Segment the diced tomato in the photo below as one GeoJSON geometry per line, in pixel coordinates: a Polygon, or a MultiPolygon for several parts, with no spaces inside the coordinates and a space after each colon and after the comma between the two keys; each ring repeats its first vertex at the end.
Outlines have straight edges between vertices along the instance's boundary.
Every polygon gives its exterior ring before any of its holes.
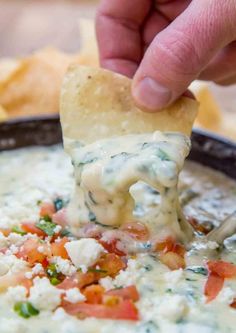
{"type": "Polygon", "coordinates": [[[83,272],[77,272],[77,273],[70,277],[65,278],[61,283],[57,285],[57,288],[66,290],[77,287],[80,289],[85,287],[91,284],[95,283],[99,280],[100,276],[101,275],[93,272],[81,273],[83,272]]]}
{"type": "Polygon", "coordinates": [[[44,262],[44,261],[50,253],[49,249],[45,243],[41,243],[38,239],[33,238],[26,240],[26,241],[22,246],[19,251],[16,255],[19,258],[21,258],[27,261],[31,264],[40,263],[44,262]],[[43,249],[43,251],[39,251],[39,247],[43,249]]]}
{"type": "Polygon", "coordinates": [[[143,224],[139,222],[128,222],[130,223],[126,223],[121,226],[121,230],[126,232],[131,236],[137,240],[142,241],[147,241],[149,238],[149,231],[147,227],[143,224]]]}
{"type": "Polygon", "coordinates": [[[230,307],[234,308],[235,310],[236,308],[236,297],[230,305],[230,307]]]}
{"type": "Polygon", "coordinates": [[[160,261],[164,264],[169,268],[172,270],[176,270],[181,268],[185,268],[186,265],[185,262],[184,258],[178,254],[174,252],[170,251],[171,252],[163,253],[160,256],[160,261]]]}
{"type": "Polygon", "coordinates": [[[138,312],[136,307],[133,302],[129,300],[124,300],[126,301],[121,301],[117,304],[113,306],[109,306],[101,304],[90,304],[86,303],[68,304],[64,306],[65,311],[71,315],[76,315],[83,318],[87,317],[91,317],[103,319],[126,320],[131,320],[135,321],[139,319],[138,312]]]}
{"type": "Polygon", "coordinates": [[[28,279],[26,279],[24,275],[26,273],[24,272],[20,272],[22,273],[14,274],[15,275],[8,274],[0,277],[0,292],[6,291],[9,287],[13,287],[18,285],[22,285],[26,287],[28,291],[32,285],[32,281],[28,279]]]}
{"type": "Polygon", "coordinates": [[[215,273],[223,278],[231,278],[236,277],[236,265],[223,261],[208,261],[207,265],[209,271],[215,273]]]}
{"type": "Polygon", "coordinates": [[[67,237],[63,237],[61,240],[53,242],[51,245],[51,254],[54,256],[58,256],[64,259],[69,259],[68,253],[67,252],[65,248],[65,244],[68,242],[68,238],[67,237]]]}
{"type": "Polygon", "coordinates": [[[38,228],[35,224],[36,223],[28,222],[22,222],[21,227],[22,230],[28,233],[35,234],[40,237],[46,237],[47,235],[44,231],[38,228]]]}
{"type": "Polygon", "coordinates": [[[127,254],[117,248],[117,244],[118,240],[116,239],[114,239],[108,242],[102,241],[104,240],[99,240],[99,241],[104,248],[110,253],[113,253],[119,256],[124,256],[127,254]]]}
{"type": "Polygon", "coordinates": [[[208,276],[207,282],[206,282],[204,290],[204,294],[207,298],[207,303],[208,303],[215,299],[223,287],[224,283],[224,278],[216,274],[217,273],[210,272],[210,273],[208,276]]]}
{"type": "Polygon", "coordinates": [[[166,253],[172,251],[173,247],[174,247],[175,243],[174,239],[171,237],[167,237],[167,238],[161,241],[158,241],[155,245],[155,251],[159,252],[163,252],[166,253]]]}
{"type": "Polygon", "coordinates": [[[120,297],[125,300],[131,300],[135,302],[139,300],[139,294],[137,289],[136,286],[132,285],[124,288],[119,288],[110,290],[105,293],[105,295],[117,296],[120,297]]]}
{"type": "Polygon", "coordinates": [[[56,212],[52,215],[52,221],[56,224],[58,224],[63,227],[67,226],[68,222],[67,224],[67,212],[66,208],[62,208],[62,209],[56,212]]]}
{"type": "Polygon", "coordinates": [[[12,232],[11,229],[0,228],[0,231],[5,237],[10,236],[8,235],[12,232]]]}
{"type": "Polygon", "coordinates": [[[103,287],[97,284],[98,285],[92,285],[88,286],[84,289],[83,294],[84,294],[86,298],[86,302],[92,304],[100,304],[102,303],[104,291],[105,291],[103,287]]]}
{"type": "Polygon", "coordinates": [[[53,214],[57,213],[56,212],[54,204],[51,202],[43,202],[42,204],[41,202],[40,209],[40,217],[44,217],[48,216],[48,217],[52,218],[53,214]]]}
{"type": "Polygon", "coordinates": [[[172,251],[178,254],[179,255],[184,258],[186,251],[185,247],[182,245],[177,243],[175,244],[174,245],[172,251]]]}
{"type": "Polygon", "coordinates": [[[200,223],[199,222],[196,218],[192,217],[187,217],[187,221],[190,223],[194,230],[200,233],[205,234],[207,234],[212,230],[207,228],[202,224],[200,223]]]}
{"type": "Polygon", "coordinates": [[[118,256],[113,253],[109,253],[104,255],[98,260],[97,264],[96,262],[96,267],[98,266],[101,271],[104,271],[104,273],[101,272],[101,277],[109,275],[108,276],[114,277],[117,273],[118,274],[120,270],[124,269],[126,266],[119,256],[118,256]]]}

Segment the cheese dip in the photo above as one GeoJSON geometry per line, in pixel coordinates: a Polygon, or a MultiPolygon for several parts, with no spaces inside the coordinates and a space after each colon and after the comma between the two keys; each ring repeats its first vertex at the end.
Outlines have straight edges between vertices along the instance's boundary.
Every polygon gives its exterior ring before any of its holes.
{"type": "MultiPolygon", "coordinates": [[[[142,217],[146,211],[154,214],[155,208],[159,205],[161,188],[157,190],[142,183],[135,184],[131,194],[135,199],[135,212],[133,220],[125,223],[117,231],[117,225],[101,225],[94,223],[84,226],[80,235],[68,228],[65,214],[74,185],[73,167],[61,146],[22,149],[0,153],[0,333],[124,333],[196,333],[230,333],[235,331],[236,323],[236,235],[226,239],[222,245],[206,239],[205,235],[235,212],[236,183],[222,174],[192,162],[187,161],[181,176],[178,190],[183,213],[194,229],[195,237],[188,248],[183,246],[176,238],[157,239],[155,247],[150,250],[150,236],[149,231],[142,217]],[[130,248],[123,240],[127,240],[135,249],[130,248]]],[[[123,164],[125,156],[115,157],[117,163],[123,164]]]]}

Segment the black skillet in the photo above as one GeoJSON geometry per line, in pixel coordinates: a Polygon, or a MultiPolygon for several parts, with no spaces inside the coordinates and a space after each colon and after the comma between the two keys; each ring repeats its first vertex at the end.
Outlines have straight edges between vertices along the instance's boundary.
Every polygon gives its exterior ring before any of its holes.
{"type": "MultiPolygon", "coordinates": [[[[0,124],[0,151],[16,149],[17,148],[42,145],[46,146],[62,142],[61,129],[58,115],[54,116],[33,118],[28,118],[17,120],[8,121],[8,122],[0,124]]],[[[214,135],[198,130],[194,130],[192,137],[192,147],[189,159],[193,160],[222,172],[232,178],[236,179],[236,143],[231,142],[214,135]]]]}

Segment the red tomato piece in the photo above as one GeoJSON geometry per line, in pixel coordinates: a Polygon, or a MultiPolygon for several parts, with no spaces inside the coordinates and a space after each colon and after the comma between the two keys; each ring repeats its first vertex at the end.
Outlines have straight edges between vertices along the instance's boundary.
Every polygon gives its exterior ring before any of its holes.
{"type": "Polygon", "coordinates": [[[6,237],[10,235],[9,234],[13,231],[10,229],[0,228],[0,232],[6,237]]]}
{"type": "Polygon", "coordinates": [[[98,266],[101,271],[104,271],[104,273],[100,273],[101,277],[104,276],[109,276],[114,277],[118,272],[126,267],[124,263],[119,256],[118,256],[113,253],[110,253],[103,255],[98,261],[96,264],[96,268],[98,266]]]}
{"type": "Polygon", "coordinates": [[[106,242],[102,240],[99,240],[100,244],[110,253],[113,253],[119,256],[124,256],[127,254],[117,248],[117,244],[118,240],[116,239],[114,239],[109,242],[106,242]]]}
{"type": "Polygon", "coordinates": [[[180,244],[176,243],[173,248],[172,251],[176,253],[182,257],[184,257],[186,252],[186,250],[184,246],[180,244]]]}
{"type": "Polygon", "coordinates": [[[155,251],[159,252],[163,252],[166,253],[172,251],[175,244],[175,242],[173,238],[171,237],[167,237],[167,238],[161,241],[158,241],[155,245],[155,251]]]}
{"type": "Polygon", "coordinates": [[[127,287],[116,289],[110,290],[105,293],[105,295],[117,296],[120,297],[125,300],[131,300],[135,302],[139,300],[139,294],[137,289],[136,286],[132,285],[127,287]]]}
{"type": "Polygon", "coordinates": [[[85,287],[91,284],[95,283],[99,280],[100,276],[99,274],[91,272],[84,273],[80,272],[77,273],[70,277],[65,278],[61,283],[57,285],[57,288],[66,290],[77,287],[80,289],[85,287]]]}
{"type": "Polygon", "coordinates": [[[92,304],[100,304],[102,303],[104,291],[105,291],[103,287],[97,284],[98,285],[92,285],[88,286],[84,289],[83,294],[84,294],[86,298],[86,302],[92,304]]]}
{"type": "Polygon", "coordinates": [[[171,252],[164,253],[160,255],[160,261],[164,264],[170,269],[172,270],[176,270],[182,268],[184,269],[186,265],[185,262],[184,258],[178,254],[174,252],[170,251],[171,252]]]}
{"type": "Polygon", "coordinates": [[[129,300],[124,300],[126,301],[121,301],[113,306],[109,306],[101,304],[90,304],[86,303],[68,304],[64,305],[65,311],[71,315],[75,315],[80,316],[83,318],[87,317],[91,317],[103,319],[125,320],[129,320],[136,321],[139,319],[138,311],[136,307],[133,302],[129,300]]]}
{"type": "Polygon", "coordinates": [[[26,240],[26,241],[20,249],[18,253],[15,255],[19,258],[21,258],[27,261],[31,264],[39,263],[43,263],[44,261],[50,253],[50,252],[46,244],[40,242],[38,239],[33,238],[26,240]],[[39,251],[39,247],[43,249],[43,251],[39,251]]]}
{"type": "Polygon", "coordinates": [[[235,310],[236,308],[236,297],[230,305],[230,307],[234,308],[235,310]]]}
{"type": "Polygon", "coordinates": [[[52,221],[56,224],[58,224],[63,227],[67,226],[68,222],[67,224],[67,217],[66,208],[62,208],[62,209],[56,212],[52,215],[52,221]]]}
{"type": "Polygon", "coordinates": [[[38,228],[35,224],[36,223],[28,222],[22,222],[21,227],[22,230],[28,233],[35,234],[40,237],[46,237],[47,235],[44,231],[38,228]]]}
{"type": "Polygon", "coordinates": [[[121,230],[128,233],[129,235],[137,240],[142,241],[147,241],[149,238],[149,231],[147,227],[143,224],[139,222],[130,222],[126,223],[121,226],[121,230]]]}
{"type": "Polygon", "coordinates": [[[69,257],[65,247],[65,245],[68,241],[68,239],[67,237],[63,237],[61,240],[53,242],[51,245],[51,254],[54,256],[58,256],[64,259],[69,259],[69,257]]]}
{"type": "Polygon", "coordinates": [[[48,217],[52,218],[53,214],[57,213],[56,212],[56,210],[54,204],[51,202],[43,202],[42,204],[41,202],[40,209],[40,217],[44,217],[48,216],[48,217]]]}
{"type": "Polygon", "coordinates": [[[217,273],[210,272],[206,283],[204,289],[204,294],[207,298],[207,303],[208,303],[215,299],[223,287],[224,283],[224,278],[216,274],[217,273]]]}
{"type": "Polygon", "coordinates": [[[209,271],[215,273],[223,278],[231,278],[236,277],[236,266],[230,263],[223,261],[208,261],[207,265],[209,271]]]}

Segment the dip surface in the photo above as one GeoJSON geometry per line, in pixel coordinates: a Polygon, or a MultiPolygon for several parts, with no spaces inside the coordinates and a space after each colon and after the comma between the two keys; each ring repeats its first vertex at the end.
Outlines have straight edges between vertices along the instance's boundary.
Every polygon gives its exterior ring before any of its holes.
{"type": "MultiPolygon", "coordinates": [[[[13,304],[8,292],[1,292],[0,297],[0,333],[107,333],[158,333],[193,333],[201,331],[201,333],[230,333],[235,331],[236,323],[236,310],[229,306],[236,296],[236,279],[226,279],[223,288],[217,297],[211,302],[207,303],[204,294],[204,288],[207,278],[206,260],[220,260],[236,264],[236,242],[229,240],[224,248],[213,242],[204,243],[199,236],[185,255],[186,269],[171,270],[150,253],[140,253],[135,256],[129,256],[126,270],[121,271],[114,279],[103,280],[104,288],[117,288],[135,285],[139,291],[140,299],[136,304],[140,314],[140,320],[135,322],[119,320],[100,320],[92,318],[81,320],[67,314],[60,308],[55,311],[44,309],[37,316],[26,319],[20,317],[13,309],[13,304]]],[[[56,146],[48,148],[32,148],[0,153],[0,228],[13,228],[25,220],[34,220],[38,217],[39,202],[53,199],[59,195],[67,203],[73,189],[73,169],[61,146],[56,146]]],[[[235,210],[236,188],[236,183],[232,180],[219,173],[192,162],[186,162],[185,168],[181,175],[179,190],[180,198],[185,215],[192,221],[197,220],[203,231],[217,226],[235,210]]],[[[144,208],[141,204],[145,203],[146,209],[152,210],[156,203],[157,198],[156,193],[149,192],[144,198],[137,195],[137,201],[141,203],[137,208],[137,213],[144,208]]],[[[9,254],[1,254],[1,262],[5,257],[13,255],[9,254]]],[[[0,251],[5,247],[0,241],[0,251]]]]}

